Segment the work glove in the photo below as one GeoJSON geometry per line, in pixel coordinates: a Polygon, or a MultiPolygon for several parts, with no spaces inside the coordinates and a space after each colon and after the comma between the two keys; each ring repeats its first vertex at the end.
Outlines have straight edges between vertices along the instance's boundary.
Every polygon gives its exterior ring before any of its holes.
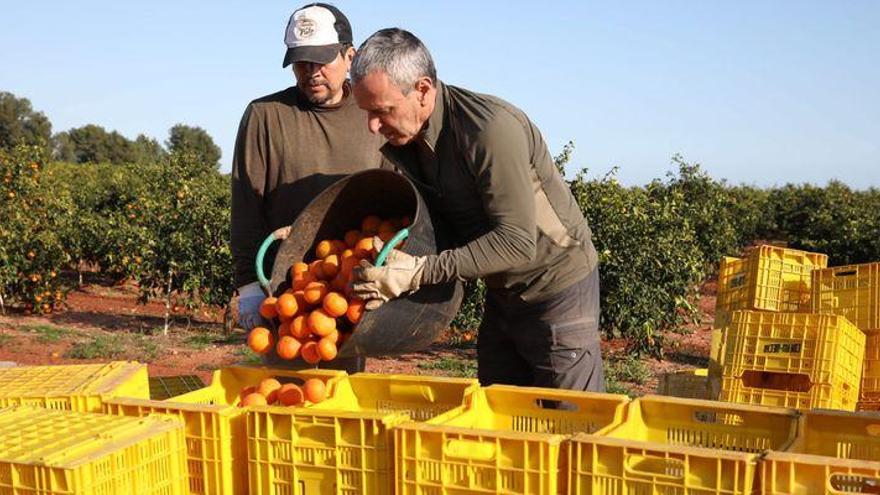
{"type": "Polygon", "coordinates": [[[259,311],[261,304],[266,297],[258,281],[237,288],[237,295],[232,297],[231,305],[234,312],[234,316],[239,327],[249,331],[255,327],[263,325],[264,322],[259,311]]]}
{"type": "MultiPolygon", "coordinates": [[[[352,294],[365,301],[365,310],[375,310],[387,301],[397,298],[404,293],[418,291],[426,258],[413,256],[395,249],[390,251],[383,266],[378,268],[366,260],[362,260],[359,266],[355,267],[353,271],[355,277],[352,286],[352,294]]],[[[373,244],[377,252],[383,248],[384,244],[378,237],[374,237],[373,244]]]]}

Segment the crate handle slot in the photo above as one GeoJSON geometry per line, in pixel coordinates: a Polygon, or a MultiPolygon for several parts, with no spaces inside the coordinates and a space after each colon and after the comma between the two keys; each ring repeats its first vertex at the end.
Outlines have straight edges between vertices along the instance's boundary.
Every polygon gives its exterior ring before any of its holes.
{"type": "Polygon", "coordinates": [[[841,474],[831,474],[828,478],[828,486],[827,488],[830,493],[840,493],[849,494],[853,493],[870,494],[880,494],[880,478],[868,476],[841,474]]]}
{"type": "Polygon", "coordinates": [[[709,424],[719,424],[731,426],[737,426],[743,424],[745,421],[742,415],[734,412],[726,411],[695,410],[693,413],[693,420],[698,423],[709,424]]]}
{"type": "Polygon", "coordinates": [[[578,404],[566,400],[560,399],[536,398],[533,403],[535,408],[543,410],[558,410],[565,413],[574,413],[579,411],[580,407],[578,404]]]}
{"type": "Polygon", "coordinates": [[[468,440],[448,440],[444,445],[444,452],[445,456],[454,458],[474,460],[487,461],[494,460],[496,456],[496,450],[495,445],[478,441],[468,440]]]}
{"type": "Polygon", "coordinates": [[[880,436],[880,423],[876,424],[871,424],[866,427],[866,431],[868,435],[873,436],[880,436]]]}
{"type": "Polygon", "coordinates": [[[684,478],[686,470],[685,464],[683,460],[656,456],[652,456],[636,454],[627,454],[625,460],[625,469],[629,472],[642,475],[662,477],[680,480],[684,478]]]}
{"type": "Polygon", "coordinates": [[[849,271],[835,272],[833,273],[834,277],[853,276],[858,274],[857,270],[847,270],[849,271]]]}
{"type": "Polygon", "coordinates": [[[764,371],[748,370],[743,372],[741,379],[744,386],[754,388],[760,388],[774,390],[782,390],[798,392],[807,392],[811,389],[813,385],[809,376],[805,374],[784,373],[764,371]]]}

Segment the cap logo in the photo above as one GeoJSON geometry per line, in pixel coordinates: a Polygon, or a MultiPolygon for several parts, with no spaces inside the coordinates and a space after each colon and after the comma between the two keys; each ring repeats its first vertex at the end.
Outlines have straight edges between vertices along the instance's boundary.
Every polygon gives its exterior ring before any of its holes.
{"type": "Polygon", "coordinates": [[[303,16],[298,18],[295,25],[296,33],[296,37],[302,40],[306,40],[312,38],[317,32],[317,24],[314,20],[303,16]]]}

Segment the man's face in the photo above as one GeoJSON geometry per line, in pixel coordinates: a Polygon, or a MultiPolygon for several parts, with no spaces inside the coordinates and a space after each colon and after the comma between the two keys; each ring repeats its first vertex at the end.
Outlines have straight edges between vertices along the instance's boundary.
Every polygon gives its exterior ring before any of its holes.
{"type": "MultiPolygon", "coordinates": [[[[354,86],[353,93],[359,107],[368,112],[368,127],[372,133],[381,133],[389,143],[395,146],[402,146],[413,140],[418,134],[433,109],[433,91],[425,91],[424,87],[418,86],[424,82],[417,83],[415,88],[405,95],[399,87],[382,71],[375,71],[370,73],[354,86]]],[[[429,89],[433,90],[432,84],[429,89]]]]}
{"type": "Polygon", "coordinates": [[[332,62],[325,64],[310,62],[294,62],[293,69],[299,90],[306,96],[311,103],[320,106],[338,104],[343,98],[343,87],[355,52],[353,48],[348,48],[345,54],[339,54],[332,62]]]}

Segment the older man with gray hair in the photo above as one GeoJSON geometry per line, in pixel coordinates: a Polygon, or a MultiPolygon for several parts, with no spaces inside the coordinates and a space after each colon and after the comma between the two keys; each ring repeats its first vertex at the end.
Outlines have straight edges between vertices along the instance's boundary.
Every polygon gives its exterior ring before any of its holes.
{"type": "Polygon", "coordinates": [[[498,98],[447,85],[438,80],[431,55],[419,39],[405,30],[393,28],[377,31],[361,45],[351,67],[353,93],[359,107],[367,111],[369,131],[385,136],[384,156],[417,185],[431,207],[450,224],[456,247],[431,256],[415,257],[395,250],[383,267],[359,267],[352,290],[373,308],[423,285],[483,278],[488,288],[484,318],[478,334],[478,374],[482,384],[500,383],[598,391],[605,390],[598,331],[599,305],[599,278],[597,257],[586,222],[576,202],[556,168],[538,129],[521,110],[498,98]]]}

